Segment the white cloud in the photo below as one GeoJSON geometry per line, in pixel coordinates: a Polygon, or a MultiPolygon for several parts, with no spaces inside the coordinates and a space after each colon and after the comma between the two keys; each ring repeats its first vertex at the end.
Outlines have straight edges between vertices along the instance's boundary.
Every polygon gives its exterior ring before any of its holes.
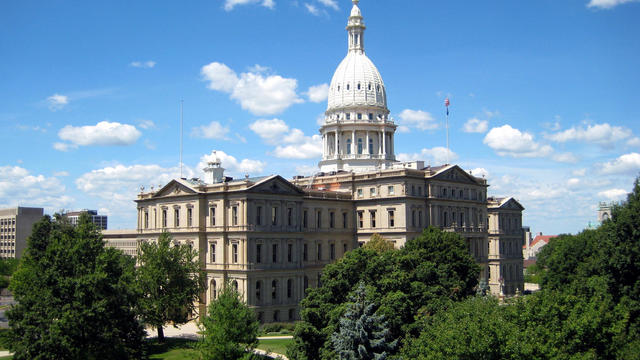
{"type": "Polygon", "coordinates": [[[130,63],[131,68],[132,67],[139,68],[146,68],[144,69],[153,68],[156,64],[156,62],[154,61],[134,61],[130,63]]]}
{"type": "Polygon", "coordinates": [[[420,153],[407,154],[405,153],[398,154],[397,158],[401,161],[419,161],[423,160],[426,161],[426,165],[438,165],[455,162],[459,157],[454,151],[448,150],[444,147],[435,147],[430,149],[428,148],[423,148],[420,153]]]}
{"type": "Polygon", "coordinates": [[[600,165],[600,174],[623,174],[638,175],[638,172],[640,172],[640,153],[630,153],[621,156],[614,160],[600,165]]]}
{"type": "Polygon", "coordinates": [[[639,1],[637,0],[590,0],[590,1],[587,5],[587,7],[592,8],[609,9],[622,4],[639,1]]]}
{"type": "Polygon", "coordinates": [[[567,184],[569,187],[573,187],[578,186],[581,182],[581,180],[577,178],[569,178],[571,179],[567,180],[567,184]]]}
{"type": "Polygon", "coordinates": [[[320,10],[314,5],[313,4],[305,3],[304,4],[304,5],[308,12],[313,15],[318,16],[321,14],[320,10]]]}
{"type": "Polygon", "coordinates": [[[55,177],[47,177],[43,175],[32,175],[27,169],[17,166],[0,166],[0,208],[18,206],[26,206],[43,207],[49,212],[56,211],[63,208],[67,208],[73,203],[74,199],[66,195],[66,187],[55,177]]]}
{"type": "Polygon", "coordinates": [[[205,81],[209,82],[208,87],[213,90],[229,93],[231,98],[237,101],[243,109],[247,110],[256,115],[271,115],[283,112],[293,104],[303,102],[296,93],[297,85],[297,80],[282,77],[278,75],[263,75],[265,68],[261,67],[252,69],[257,71],[243,73],[239,76],[225,64],[213,62],[201,68],[201,73],[205,81]]]}
{"type": "Polygon", "coordinates": [[[636,147],[640,147],[640,138],[636,137],[633,138],[627,141],[627,145],[629,146],[636,147]]]}
{"type": "Polygon", "coordinates": [[[486,120],[482,120],[475,118],[470,118],[464,125],[464,129],[463,127],[464,132],[471,133],[485,133],[488,129],[488,121],[486,120]]]}
{"type": "Polygon", "coordinates": [[[318,0],[320,3],[327,7],[333,8],[334,10],[338,10],[339,8],[337,3],[336,0],[318,0]]]}
{"type": "Polygon", "coordinates": [[[628,193],[626,190],[620,189],[611,189],[603,191],[602,191],[598,193],[598,197],[605,198],[611,201],[615,201],[622,200],[626,197],[628,193]]]}
{"type": "Polygon", "coordinates": [[[69,99],[68,96],[59,94],[55,93],[57,94],[50,96],[46,99],[48,106],[51,111],[55,111],[59,110],[63,108],[69,103],[69,99]]]}
{"type": "Polygon", "coordinates": [[[277,145],[272,154],[278,158],[297,159],[309,159],[318,157],[322,155],[322,139],[320,135],[306,136],[300,129],[290,129],[288,125],[282,120],[278,119],[260,119],[249,125],[250,129],[261,137],[263,141],[270,145],[277,145]]]}
{"type": "Polygon", "coordinates": [[[433,117],[430,113],[420,110],[405,109],[398,116],[401,121],[401,125],[409,127],[413,127],[422,130],[432,130],[438,128],[438,125],[433,117]]]}
{"type": "Polygon", "coordinates": [[[78,147],[78,145],[74,144],[63,143],[59,142],[55,142],[52,147],[56,150],[60,151],[65,152],[69,151],[73,149],[77,149],[78,147]]]}
{"type": "Polygon", "coordinates": [[[226,137],[230,130],[229,128],[224,126],[217,121],[213,121],[209,124],[193,128],[191,132],[192,136],[201,138],[210,139],[214,139],[223,140],[227,138],[226,137]]]}
{"type": "Polygon", "coordinates": [[[145,186],[148,190],[152,185],[156,186],[167,183],[174,178],[179,177],[179,170],[177,167],[171,168],[164,168],[158,165],[135,165],[127,166],[119,164],[91,171],[80,176],[75,182],[79,190],[92,194],[106,200],[112,199],[119,199],[130,202],[135,199],[135,195],[139,190],[139,186],[145,186]]]}
{"type": "Polygon", "coordinates": [[[604,147],[611,147],[620,141],[628,138],[632,136],[632,130],[618,126],[612,126],[606,122],[602,124],[588,125],[587,128],[581,127],[575,127],[553,134],[547,136],[550,140],[557,142],[579,141],[588,143],[592,143],[600,145],[604,147]]]}
{"type": "Polygon", "coordinates": [[[65,171],[58,171],[53,173],[53,175],[56,177],[65,177],[70,175],[69,172],[65,171]]]}
{"type": "Polygon", "coordinates": [[[320,85],[310,87],[307,93],[310,102],[319,103],[327,100],[328,96],[329,85],[325,83],[320,85]]]}
{"type": "Polygon", "coordinates": [[[553,150],[549,145],[542,145],[534,141],[534,136],[526,132],[522,132],[517,129],[513,128],[509,125],[505,125],[500,127],[492,128],[485,137],[483,142],[494,150],[499,156],[524,157],[545,157],[551,154],[553,150]]]}
{"type": "Polygon", "coordinates": [[[576,163],[579,161],[578,157],[573,154],[573,153],[568,152],[566,153],[562,153],[553,155],[552,159],[555,161],[563,163],[576,163]]]}
{"type": "Polygon", "coordinates": [[[235,6],[239,5],[258,4],[258,2],[261,6],[266,7],[272,9],[276,6],[274,0],[225,0],[224,9],[227,11],[232,11],[235,6]]]}
{"type": "Polygon", "coordinates": [[[231,175],[237,177],[243,176],[246,174],[258,176],[263,174],[261,174],[267,164],[263,161],[248,159],[243,159],[239,161],[233,156],[229,155],[223,151],[217,150],[216,153],[206,154],[201,157],[197,166],[198,168],[198,173],[203,178],[205,173],[201,171],[206,167],[208,162],[212,160],[216,157],[220,159],[223,167],[231,175]]]}
{"type": "Polygon", "coordinates": [[[581,169],[579,169],[572,171],[572,175],[575,176],[585,176],[587,172],[587,169],[583,168],[581,169]]]}
{"type": "Polygon", "coordinates": [[[488,170],[484,168],[477,168],[469,170],[472,176],[478,177],[489,178],[490,174],[488,170]]]}
{"type": "Polygon", "coordinates": [[[69,143],[57,143],[53,145],[55,149],[63,151],[79,146],[88,146],[99,145],[103,146],[120,145],[130,145],[136,142],[141,135],[141,132],[131,125],[114,122],[102,121],[95,125],[76,127],[68,125],[61,129],[58,133],[59,138],[69,143]]]}
{"type": "Polygon", "coordinates": [[[138,121],[138,126],[141,128],[146,130],[149,129],[155,128],[155,124],[153,121],[144,119],[142,119],[138,121]]]}

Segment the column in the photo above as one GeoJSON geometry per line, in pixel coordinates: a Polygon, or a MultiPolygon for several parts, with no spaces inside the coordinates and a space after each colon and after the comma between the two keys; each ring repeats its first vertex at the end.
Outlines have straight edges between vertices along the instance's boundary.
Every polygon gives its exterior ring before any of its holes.
{"type": "Polygon", "coordinates": [[[336,156],[337,157],[339,153],[338,142],[338,130],[336,130],[335,133],[334,143],[335,151],[334,156],[336,156]]]}
{"type": "Polygon", "coordinates": [[[381,132],[377,132],[378,144],[378,155],[381,155],[382,153],[382,139],[381,132]]]}
{"type": "Polygon", "coordinates": [[[387,150],[386,143],[386,134],[383,128],[382,135],[382,146],[383,152],[382,150],[383,159],[386,159],[387,150]]]}
{"type": "Polygon", "coordinates": [[[366,134],[366,149],[365,154],[369,154],[370,156],[369,151],[369,131],[367,131],[366,134]]]}
{"type": "Polygon", "coordinates": [[[355,140],[355,130],[353,130],[352,133],[351,153],[353,155],[354,155],[358,152],[357,151],[355,140]]]}

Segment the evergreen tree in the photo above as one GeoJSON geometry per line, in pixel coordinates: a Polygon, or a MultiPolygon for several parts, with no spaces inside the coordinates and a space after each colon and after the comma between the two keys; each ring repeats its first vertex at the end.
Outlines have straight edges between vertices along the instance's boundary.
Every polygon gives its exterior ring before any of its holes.
{"type": "Polygon", "coordinates": [[[7,313],[13,336],[10,346],[16,360],[27,359],[33,360],[56,359],[139,359],[144,357],[143,349],[144,330],[136,319],[134,310],[138,297],[135,287],[134,260],[115,249],[105,247],[99,232],[91,222],[88,216],[82,215],[77,227],[73,227],[58,216],[55,222],[47,216],[35,224],[22,260],[12,279],[10,288],[17,303],[7,313]]]}
{"type": "Polygon", "coordinates": [[[361,281],[357,286],[350,300],[345,313],[339,323],[339,331],[333,333],[331,340],[335,351],[341,360],[382,360],[387,359],[390,354],[397,346],[397,340],[390,341],[390,331],[387,326],[384,316],[375,313],[375,304],[366,298],[366,285],[361,281]]]}
{"type": "Polygon", "coordinates": [[[254,312],[245,304],[240,295],[232,286],[227,283],[217,297],[209,306],[207,315],[203,317],[200,326],[203,337],[199,345],[199,349],[203,359],[229,360],[248,359],[253,357],[251,351],[258,343],[257,337],[259,324],[254,312]]]}
{"type": "Polygon", "coordinates": [[[188,322],[191,314],[196,310],[196,304],[205,288],[205,277],[196,251],[188,245],[176,244],[172,245],[172,239],[170,233],[162,233],[157,242],[144,242],[139,246],[138,257],[139,267],[137,271],[137,278],[142,294],[139,311],[145,323],[157,328],[159,343],[164,341],[163,326],[171,321],[174,326],[188,322]]]}

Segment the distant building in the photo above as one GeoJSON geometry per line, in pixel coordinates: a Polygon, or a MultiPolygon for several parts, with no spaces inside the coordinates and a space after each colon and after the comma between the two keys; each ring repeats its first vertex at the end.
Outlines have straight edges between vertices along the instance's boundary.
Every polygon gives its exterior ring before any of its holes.
{"type": "Polygon", "coordinates": [[[97,210],[88,210],[84,210],[71,212],[67,212],[64,216],[69,220],[72,225],[76,226],[78,223],[81,214],[86,213],[90,216],[92,223],[96,225],[98,229],[105,230],[107,229],[108,220],[106,215],[99,215],[97,210]]]}
{"type": "Polygon", "coordinates": [[[522,226],[522,212],[524,208],[518,201],[511,197],[502,198],[488,197],[487,206],[489,221],[489,254],[488,258],[489,270],[489,287],[492,294],[513,295],[518,290],[523,291],[524,287],[522,245],[525,240],[525,233],[522,226]]]}
{"type": "Polygon", "coordinates": [[[536,258],[537,254],[541,249],[543,247],[549,243],[550,239],[557,237],[557,235],[544,235],[540,232],[533,240],[530,244],[526,255],[524,259],[529,259],[536,258]]]}
{"type": "Polygon", "coordinates": [[[600,202],[599,204],[598,211],[598,222],[601,224],[605,221],[610,219],[611,217],[613,207],[617,205],[615,202],[608,203],[604,202],[600,202]]]}
{"type": "Polygon", "coordinates": [[[106,243],[106,246],[113,247],[122,250],[126,255],[135,256],[137,255],[137,249],[138,245],[137,240],[137,230],[102,230],[103,239],[106,243]]]}
{"type": "Polygon", "coordinates": [[[0,209],[0,258],[20,258],[26,247],[26,240],[30,235],[32,231],[32,227],[34,223],[41,219],[44,213],[43,208],[15,207],[16,208],[0,209]]]}

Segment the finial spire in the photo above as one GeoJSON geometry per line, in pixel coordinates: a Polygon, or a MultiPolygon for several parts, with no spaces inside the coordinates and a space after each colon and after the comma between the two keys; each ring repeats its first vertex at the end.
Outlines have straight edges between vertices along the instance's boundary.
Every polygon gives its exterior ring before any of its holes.
{"type": "Polygon", "coordinates": [[[352,1],[354,5],[358,5],[359,1],[360,0],[352,0],[352,1]]]}

